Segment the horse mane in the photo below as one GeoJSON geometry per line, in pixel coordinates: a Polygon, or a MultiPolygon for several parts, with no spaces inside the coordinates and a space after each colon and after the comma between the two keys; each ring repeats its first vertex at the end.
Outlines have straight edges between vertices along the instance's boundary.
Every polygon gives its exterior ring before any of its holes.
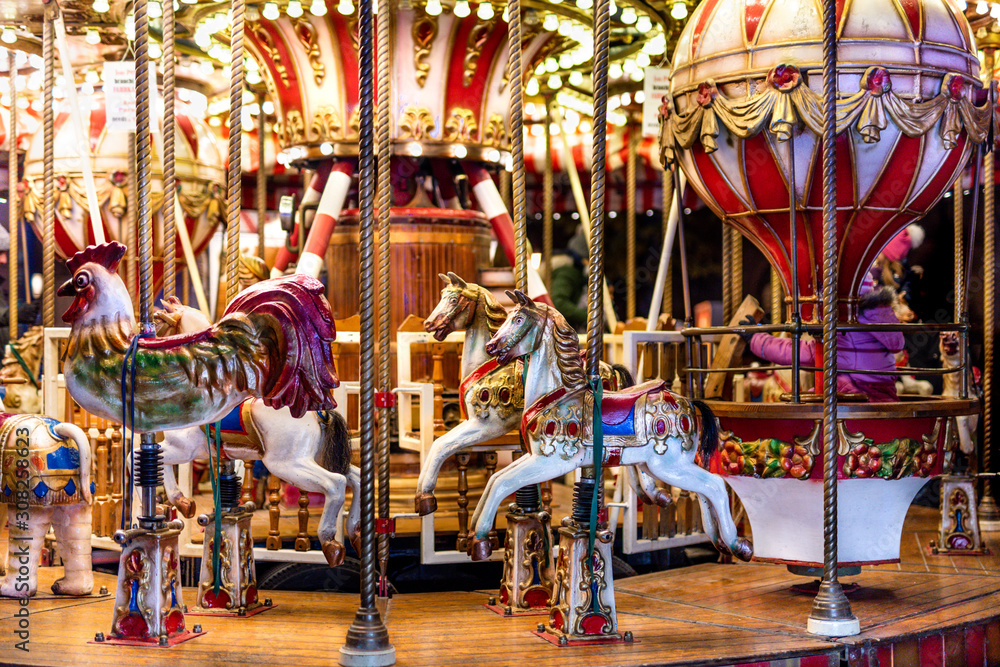
{"type": "Polygon", "coordinates": [[[568,323],[559,311],[545,304],[535,304],[536,308],[545,310],[553,336],[557,358],[557,366],[560,372],[564,386],[575,389],[587,385],[587,381],[580,355],[578,333],[568,323]]]}
{"type": "MultiPolygon", "coordinates": [[[[15,348],[28,365],[32,367],[36,374],[40,364],[42,355],[41,351],[43,334],[43,327],[39,324],[30,328],[19,338],[11,343],[11,348],[15,348]]],[[[20,370],[20,365],[9,348],[4,355],[2,363],[3,367],[13,366],[20,370]]]]}
{"type": "Polygon", "coordinates": [[[480,301],[483,306],[491,336],[496,334],[507,318],[507,312],[499,303],[493,295],[491,291],[479,285],[471,284],[468,287],[478,290],[480,301]]]}

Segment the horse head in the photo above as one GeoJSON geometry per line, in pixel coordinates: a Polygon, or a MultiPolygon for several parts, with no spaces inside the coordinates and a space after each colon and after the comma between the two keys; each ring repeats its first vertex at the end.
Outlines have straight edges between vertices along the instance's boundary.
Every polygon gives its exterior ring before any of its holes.
{"type": "Polygon", "coordinates": [[[441,297],[436,307],[423,323],[426,331],[433,334],[436,340],[442,341],[452,332],[466,328],[471,324],[477,301],[475,290],[471,289],[468,284],[453,272],[438,275],[446,285],[442,290],[441,297]]]}
{"type": "Polygon", "coordinates": [[[509,313],[505,322],[487,344],[486,349],[489,354],[496,357],[499,364],[504,365],[517,358],[529,354],[537,349],[542,338],[541,334],[545,327],[548,317],[547,311],[537,305],[520,290],[507,291],[507,294],[516,304],[513,310],[509,313]]]}

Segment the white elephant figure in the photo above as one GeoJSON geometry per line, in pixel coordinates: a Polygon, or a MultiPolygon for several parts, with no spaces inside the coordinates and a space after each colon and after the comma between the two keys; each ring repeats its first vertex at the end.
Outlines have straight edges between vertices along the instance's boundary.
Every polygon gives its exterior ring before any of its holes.
{"type": "Polygon", "coordinates": [[[28,598],[37,591],[37,571],[43,541],[50,525],[54,528],[60,554],[65,564],[65,575],[52,584],[52,592],[62,595],[85,595],[92,592],[91,535],[92,530],[91,507],[93,490],[90,479],[91,453],[89,439],[79,427],[44,416],[20,414],[0,414],[0,503],[9,521],[7,572],[0,585],[0,596],[28,598]]]}

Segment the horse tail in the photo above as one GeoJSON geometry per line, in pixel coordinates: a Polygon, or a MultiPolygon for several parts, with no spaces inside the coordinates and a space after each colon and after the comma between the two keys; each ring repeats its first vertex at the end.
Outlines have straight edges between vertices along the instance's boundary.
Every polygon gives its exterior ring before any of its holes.
{"type": "Polygon", "coordinates": [[[91,450],[89,438],[81,428],[71,423],[60,422],[52,426],[52,432],[65,440],[72,440],[77,446],[79,454],[80,496],[89,502],[91,498],[90,478],[91,472],[91,450]]]}
{"type": "Polygon", "coordinates": [[[704,465],[708,465],[709,460],[716,451],[718,444],[718,430],[716,420],[714,414],[708,405],[702,401],[698,400],[691,400],[690,403],[700,412],[702,424],[701,435],[701,439],[698,452],[704,465]]]}
{"type": "Polygon", "coordinates": [[[618,379],[617,381],[619,390],[636,385],[635,381],[629,369],[622,364],[614,364],[612,368],[618,379]]]}
{"type": "Polygon", "coordinates": [[[339,412],[332,410],[318,412],[322,434],[321,450],[318,462],[325,469],[332,472],[345,475],[349,472],[352,450],[350,433],[345,419],[339,412]]]}

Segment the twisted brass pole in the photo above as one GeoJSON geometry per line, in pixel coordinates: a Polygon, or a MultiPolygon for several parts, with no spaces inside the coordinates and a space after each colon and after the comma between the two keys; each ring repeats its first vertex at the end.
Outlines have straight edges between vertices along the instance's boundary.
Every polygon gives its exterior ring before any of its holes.
{"type": "Polygon", "coordinates": [[[163,125],[163,202],[162,207],[164,255],[163,259],[164,297],[170,297],[176,295],[176,248],[175,203],[177,186],[175,176],[175,26],[173,0],[166,0],[162,3],[163,47],[163,102],[164,106],[163,125]]]}
{"type": "Polygon", "coordinates": [[[771,322],[775,324],[783,322],[782,306],[783,304],[783,293],[780,275],[776,269],[772,267],[770,271],[770,285],[771,297],[770,302],[771,322]]]}
{"type": "MultiPolygon", "coordinates": [[[[378,156],[376,193],[378,202],[378,252],[375,273],[379,281],[378,316],[378,363],[379,367],[378,388],[387,399],[391,387],[390,364],[390,307],[391,285],[390,260],[390,219],[392,190],[390,179],[390,111],[391,53],[389,0],[378,0],[377,36],[378,78],[377,134],[376,139],[378,156]]],[[[378,414],[378,517],[386,522],[390,517],[389,473],[390,425],[390,412],[386,401],[378,414]]],[[[385,584],[389,551],[389,534],[383,531],[378,534],[378,551],[381,580],[385,584]]]]}
{"type": "MultiPolygon", "coordinates": [[[[991,472],[992,444],[992,423],[993,419],[992,404],[995,327],[995,285],[997,257],[995,243],[996,229],[995,206],[995,151],[986,150],[983,163],[984,181],[983,205],[984,215],[984,249],[983,253],[984,275],[983,302],[984,306],[983,347],[984,354],[982,378],[983,394],[983,441],[982,472],[987,473],[991,472]]],[[[1000,511],[992,493],[991,477],[986,476],[984,480],[983,495],[979,506],[979,516],[982,521],[991,523],[1000,520],[1000,511]]]]}
{"type": "MultiPolygon", "coordinates": [[[[151,139],[150,78],[148,48],[149,35],[148,0],[136,0],[135,7],[136,129],[136,187],[138,199],[137,204],[137,255],[139,266],[139,303],[141,328],[145,331],[152,328],[150,313],[152,302],[152,253],[151,160],[152,148],[151,139]]],[[[146,513],[144,505],[144,516],[151,516],[152,512],[146,513]]]]}
{"type": "MultiPolygon", "coordinates": [[[[594,96],[593,101],[593,149],[590,215],[591,231],[589,252],[588,289],[587,350],[586,365],[591,387],[600,382],[599,364],[603,354],[603,336],[604,326],[602,292],[604,268],[605,197],[609,47],[610,25],[610,0],[596,0],[594,7],[594,51],[592,76],[594,96]]],[[[598,489],[602,488],[602,480],[598,480],[598,489]]]]}
{"type": "Polygon", "coordinates": [[[730,256],[731,260],[730,277],[730,302],[732,311],[734,315],[739,308],[742,301],[743,293],[743,236],[739,230],[734,227],[730,229],[730,237],[731,249],[730,256]]]}
{"type": "Polygon", "coordinates": [[[964,287],[965,283],[964,268],[964,196],[963,177],[961,172],[953,187],[953,210],[954,258],[954,321],[958,323],[963,321],[962,305],[964,301],[964,287]]]}
{"type": "Polygon", "coordinates": [[[43,267],[44,284],[48,287],[43,292],[43,323],[45,327],[55,326],[55,225],[54,176],[53,170],[54,154],[54,116],[53,112],[54,62],[54,40],[53,15],[55,10],[54,1],[45,5],[42,45],[43,71],[43,110],[42,114],[43,132],[43,267]]]}
{"type": "Polygon", "coordinates": [[[519,290],[526,293],[528,289],[528,246],[526,228],[526,207],[523,118],[522,24],[520,0],[511,0],[508,4],[508,56],[510,91],[510,135],[513,164],[513,218],[515,229],[515,286],[519,290]]]}
{"type": "Polygon", "coordinates": [[[722,283],[722,294],[723,322],[728,324],[732,317],[733,313],[733,306],[731,302],[732,268],[732,239],[731,228],[726,224],[722,222],[722,256],[721,261],[722,283]]]}
{"type": "Polygon", "coordinates": [[[633,320],[636,315],[636,262],[635,258],[636,250],[636,181],[637,177],[636,162],[636,126],[633,122],[629,127],[627,140],[626,184],[626,320],[633,320]]]}
{"type": "Polygon", "coordinates": [[[18,337],[19,274],[18,258],[19,254],[19,222],[17,185],[19,181],[19,172],[17,144],[17,106],[16,79],[17,71],[15,50],[8,50],[9,95],[10,101],[8,133],[8,211],[9,249],[8,258],[9,284],[8,296],[9,340],[13,344],[18,337]]]}
{"type": "Polygon", "coordinates": [[[377,607],[375,507],[376,444],[374,405],[376,376],[375,355],[376,333],[375,320],[375,197],[376,191],[374,117],[375,77],[373,19],[373,0],[360,0],[358,7],[359,117],[359,191],[360,219],[359,223],[360,307],[360,357],[361,473],[360,495],[361,509],[361,579],[360,606],[347,633],[345,645],[340,648],[340,664],[345,665],[388,665],[395,663],[395,652],[377,607]]]}
{"type": "MultiPolygon", "coordinates": [[[[671,203],[673,196],[673,180],[669,169],[663,169],[661,189],[662,193],[662,233],[665,239],[668,232],[671,203]]],[[[672,316],[673,310],[673,256],[672,249],[666,249],[672,253],[665,273],[661,312],[668,315],[672,316]]]]}
{"type": "Polygon", "coordinates": [[[233,299],[238,291],[238,269],[242,192],[242,174],[241,151],[243,95],[244,85],[244,50],[245,0],[232,0],[230,92],[229,132],[228,195],[227,235],[227,301],[233,299]]]}
{"type": "Polygon", "coordinates": [[[258,97],[258,104],[260,111],[258,118],[258,167],[256,175],[256,184],[255,199],[258,221],[257,226],[258,258],[265,259],[265,227],[267,212],[267,174],[265,168],[266,134],[266,115],[263,110],[265,96],[262,92],[258,97]]]}
{"type": "Polygon", "coordinates": [[[552,116],[551,112],[552,98],[548,97],[545,102],[544,131],[544,142],[545,156],[543,178],[543,237],[544,277],[546,285],[551,289],[553,244],[554,188],[551,128],[552,116]]]}
{"type": "MultiPolygon", "coordinates": [[[[823,394],[824,398],[823,423],[823,491],[824,563],[823,576],[806,626],[811,633],[832,636],[856,635],[860,630],[858,619],[854,615],[838,580],[838,545],[837,470],[838,442],[836,426],[837,412],[837,344],[836,335],[838,315],[837,290],[836,187],[836,153],[837,45],[836,2],[825,2],[823,6],[823,50],[822,91],[824,119],[822,137],[823,218],[822,237],[823,394]]],[[[793,180],[789,187],[795,190],[793,180]]]]}

